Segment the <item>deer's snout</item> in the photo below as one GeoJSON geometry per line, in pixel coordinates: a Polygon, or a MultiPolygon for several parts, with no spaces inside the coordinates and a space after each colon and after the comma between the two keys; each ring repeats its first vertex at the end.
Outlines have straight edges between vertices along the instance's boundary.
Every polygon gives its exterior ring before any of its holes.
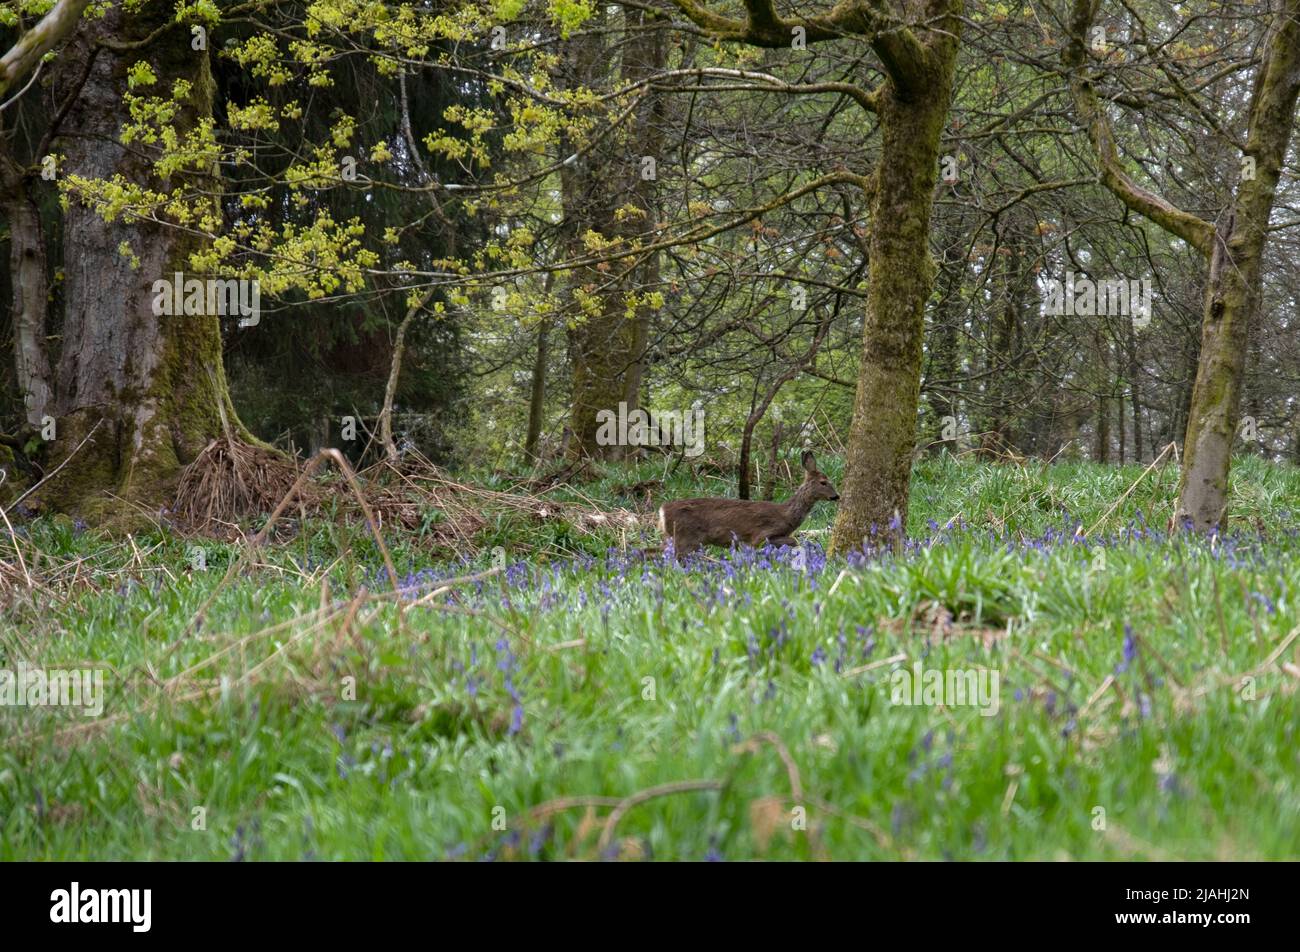
{"type": "Polygon", "coordinates": [[[829,497],[830,501],[840,501],[840,496],[836,493],[829,497]]]}

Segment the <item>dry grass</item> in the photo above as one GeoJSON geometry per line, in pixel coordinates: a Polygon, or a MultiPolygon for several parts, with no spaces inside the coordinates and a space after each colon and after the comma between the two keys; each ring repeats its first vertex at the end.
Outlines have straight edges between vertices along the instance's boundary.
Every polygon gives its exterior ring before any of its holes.
{"type": "MultiPolygon", "coordinates": [[[[304,478],[305,462],[263,448],[225,438],[212,441],[182,472],[172,508],[172,528],[184,536],[215,538],[230,542],[250,542],[255,534],[250,524],[280,509],[285,517],[266,525],[266,536],[280,543],[292,538],[304,520],[325,518],[368,525],[377,538],[392,540],[417,531],[431,550],[460,555],[481,549],[480,535],[494,517],[505,514],[536,524],[563,522],[579,535],[608,534],[611,530],[629,536],[644,525],[643,517],[630,509],[614,508],[584,496],[570,484],[554,481],[539,491],[523,479],[508,492],[460,482],[423,457],[410,455],[395,463],[384,461],[349,476],[336,469],[313,471],[304,478]],[[578,502],[556,500],[551,494],[561,489],[580,498],[578,502]],[[427,520],[431,510],[439,513],[436,522],[427,520]]],[[[118,536],[109,547],[118,554],[91,560],[43,551],[29,538],[0,523],[0,608],[14,607],[16,602],[62,601],[77,591],[97,590],[168,571],[151,562],[149,545],[142,548],[134,535],[118,536]]]]}
{"type": "Polygon", "coordinates": [[[581,531],[591,533],[612,528],[635,528],[641,520],[637,513],[623,508],[612,508],[585,497],[582,503],[561,502],[547,497],[547,493],[562,488],[580,496],[573,486],[554,480],[544,481],[545,488],[533,491],[529,483],[523,483],[514,491],[493,490],[456,481],[428,462],[424,460],[408,463],[399,470],[385,463],[367,470],[363,475],[370,477],[378,470],[386,467],[395,474],[407,491],[415,496],[433,499],[454,524],[478,522],[475,532],[485,524],[484,513],[511,512],[526,515],[539,522],[564,521],[581,531]]]}
{"type": "MultiPolygon", "coordinates": [[[[574,491],[562,481],[550,481],[540,490],[522,482],[514,491],[493,490],[457,481],[421,455],[410,455],[395,463],[384,460],[356,474],[379,531],[422,531],[431,546],[462,552],[475,549],[475,539],[494,513],[524,514],[539,522],[562,520],[581,532],[636,528],[640,517],[628,509],[611,509],[588,499],[580,503],[560,503],[546,495],[561,486],[574,491]],[[440,513],[437,522],[426,524],[430,510],[440,513]]],[[[247,535],[240,525],[273,511],[291,491],[302,472],[301,462],[241,442],[218,439],[214,441],[182,472],[173,508],[176,524],[186,533],[236,540],[247,535]]],[[[345,489],[340,475],[331,471],[303,482],[291,502],[301,518],[328,517],[358,522],[364,521],[363,502],[345,489]]],[[[292,530],[291,523],[279,524],[281,540],[292,530]]]]}
{"type": "Polygon", "coordinates": [[[288,492],[299,475],[299,468],[295,461],[281,454],[236,440],[221,438],[212,441],[181,473],[173,508],[178,523],[197,531],[212,530],[216,525],[235,523],[256,514],[270,512],[288,492]]]}

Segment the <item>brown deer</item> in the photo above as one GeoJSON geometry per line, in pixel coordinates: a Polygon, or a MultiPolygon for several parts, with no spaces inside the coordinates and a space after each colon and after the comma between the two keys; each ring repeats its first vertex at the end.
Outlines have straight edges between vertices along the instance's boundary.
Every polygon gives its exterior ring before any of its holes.
{"type": "Polygon", "coordinates": [[[665,542],[671,538],[677,556],[697,550],[704,544],[728,547],[738,542],[757,547],[767,542],[777,545],[797,545],[791,534],[802,524],[818,500],[839,501],[839,495],[829,479],[816,468],[812,452],[804,451],[802,460],[805,476],[803,482],[789,499],[782,503],[719,498],[699,498],[674,501],[664,504],[659,511],[659,528],[665,542]]]}

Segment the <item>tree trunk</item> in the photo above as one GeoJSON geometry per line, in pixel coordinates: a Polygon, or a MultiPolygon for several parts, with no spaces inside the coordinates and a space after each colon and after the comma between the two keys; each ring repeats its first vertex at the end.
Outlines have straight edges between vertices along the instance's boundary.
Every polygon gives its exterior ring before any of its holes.
{"type": "Polygon", "coordinates": [[[1261,308],[1257,305],[1251,308],[1247,333],[1247,352],[1243,368],[1240,424],[1238,434],[1242,441],[1243,451],[1255,455],[1265,455],[1266,438],[1262,426],[1264,415],[1259,378],[1263,333],[1261,308]],[[1253,423],[1249,440],[1244,424],[1248,418],[1253,423]]]}
{"type": "Polygon", "coordinates": [[[928,434],[929,450],[936,454],[944,451],[953,452],[957,450],[956,429],[957,403],[955,395],[960,369],[959,327],[963,317],[961,292],[966,263],[964,259],[964,241],[956,215],[939,209],[942,216],[935,225],[943,255],[936,280],[936,302],[931,311],[931,325],[925,336],[929,358],[926,379],[931,420],[928,434]],[[954,435],[952,440],[947,439],[945,434],[954,435]]]}
{"type": "Polygon", "coordinates": [[[1170,429],[1162,443],[1179,442],[1185,435],[1190,414],[1194,381],[1199,363],[1199,354],[1200,340],[1197,334],[1189,332],[1185,337],[1181,373],[1178,383],[1175,406],[1170,429]]]}
{"type": "Polygon", "coordinates": [[[570,329],[569,339],[573,378],[570,408],[571,439],[568,446],[568,455],[575,459],[587,458],[618,459],[630,448],[620,445],[601,445],[596,441],[600,426],[597,415],[605,411],[618,415],[618,403],[626,400],[634,326],[611,295],[607,295],[598,314],[579,318],[579,323],[570,329]]]}
{"type": "MultiPolygon", "coordinates": [[[[177,229],[122,218],[111,223],[73,197],[67,210],[64,231],[66,310],[55,387],[57,433],[55,462],[73,456],[58,478],[46,486],[44,498],[60,508],[99,518],[129,512],[134,504],[152,510],[168,501],[180,469],[223,431],[222,411],[238,437],[250,439],[231,406],[223,368],[221,333],[216,314],[155,316],[153,282],[187,270],[190,257],[203,243],[177,229]],[[127,242],[140,261],[134,268],[117,250],[127,242]]],[[[66,168],[85,178],[106,179],[118,173],[129,182],[164,191],[194,184],[216,191],[216,175],[174,174],[170,183],[159,183],[138,145],[128,152],[118,144],[119,132],[129,116],[124,99],[127,69],[142,54],[105,49],[99,54],[64,127],[78,132],[65,140],[66,168]]],[[[148,59],[169,90],[176,79],[192,82],[191,94],[175,120],[179,135],[211,115],[214,87],[206,52],[191,49],[188,30],[170,29],[150,42],[148,59]]],[[[98,36],[135,42],[171,20],[171,13],[155,6],[128,15],[114,7],[100,20],[88,24],[59,59],[61,80],[81,75],[92,43],[98,36]]]]}
{"type": "Polygon", "coordinates": [[[766,483],[763,495],[764,501],[774,501],[776,485],[778,479],[778,468],[784,428],[780,420],[775,420],[773,424],[769,452],[766,483]]]}
{"type": "Polygon", "coordinates": [[[1300,84],[1300,0],[1286,0],[1271,29],[1252,102],[1246,154],[1255,158],[1255,176],[1240,183],[1233,213],[1215,237],[1203,314],[1200,359],[1190,409],[1175,524],[1203,531],[1220,524],[1225,515],[1231,450],[1235,439],[1250,316],[1260,302],[1262,257],[1280,171],[1292,133],[1300,84]]]}
{"type": "Polygon", "coordinates": [[[981,455],[989,459],[1001,458],[1007,448],[1014,448],[1013,418],[1015,413],[1015,399],[1022,397],[1019,373],[1016,366],[1016,356],[1019,346],[1021,313],[1026,309],[1025,288],[1029,286],[1022,272],[1025,256],[1023,252],[1024,241],[1013,223],[1004,237],[1007,253],[1005,264],[1000,268],[1001,276],[1002,306],[990,320],[990,333],[984,349],[986,356],[985,407],[981,428],[981,455]]]}
{"type": "Polygon", "coordinates": [[[1127,423],[1125,415],[1125,401],[1123,388],[1119,386],[1120,382],[1117,377],[1115,395],[1117,439],[1117,461],[1122,467],[1126,460],[1126,452],[1127,434],[1126,429],[1127,423]]]}
{"type": "MultiPolygon", "coordinates": [[[[406,334],[415,317],[427,306],[434,296],[436,289],[431,287],[417,302],[410,306],[399,326],[395,336],[389,374],[386,385],[384,399],[379,418],[380,442],[389,461],[395,463],[400,459],[393,435],[392,420],[396,395],[405,348],[406,334]]],[[[314,448],[311,455],[315,456],[314,448]]]]}
{"type": "MultiPolygon", "coordinates": [[[[12,316],[14,329],[16,386],[24,401],[24,415],[29,426],[40,426],[43,417],[54,410],[45,331],[48,291],[45,239],[38,207],[28,191],[29,179],[24,165],[10,154],[11,136],[0,136],[0,205],[4,210],[10,232],[12,297],[12,316]]],[[[12,91],[37,70],[44,57],[75,31],[89,0],[56,0],[37,23],[30,25],[7,51],[0,55],[0,94],[11,106],[23,91],[12,91]]]]}
{"type": "Polygon", "coordinates": [[[1238,422],[1238,410],[1246,352],[1249,312],[1258,294],[1263,233],[1259,228],[1256,249],[1247,246],[1254,243],[1243,230],[1229,238],[1227,228],[1217,241],[1212,259],[1203,316],[1200,358],[1189,408],[1175,525],[1203,532],[1219,525],[1226,509],[1228,475],[1238,422]]]}
{"type": "Polygon", "coordinates": [[[930,338],[932,342],[931,350],[930,373],[933,388],[928,396],[932,419],[929,438],[931,452],[938,453],[945,450],[952,452],[957,449],[956,430],[957,404],[953,394],[959,370],[958,364],[959,348],[956,323],[959,308],[951,302],[936,309],[935,321],[930,338]],[[949,433],[955,437],[951,440],[946,438],[949,433]]]}
{"type": "MultiPolygon", "coordinates": [[[[576,287],[591,304],[571,325],[569,340],[572,369],[569,458],[621,459],[633,451],[632,447],[598,445],[598,416],[603,410],[617,414],[619,402],[627,402],[629,411],[639,402],[648,333],[649,311],[639,305],[629,319],[625,295],[658,278],[658,261],[653,255],[643,260],[633,258],[613,263],[605,270],[586,268],[575,270],[576,287]]],[[[655,216],[654,179],[663,156],[654,154],[655,124],[661,96],[648,92],[630,121],[626,136],[581,157],[574,167],[562,171],[566,223],[575,251],[581,251],[580,236],[589,230],[630,242],[653,230],[655,216]],[[618,221],[616,211],[629,204],[642,214],[618,221]],[[654,177],[641,163],[645,156],[655,161],[654,177]]],[[[623,83],[638,83],[663,68],[667,51],[663,30],[653,29],[653,12],[626,10],[625,21],[632,34],[623,45],[621,76],[623,83]]],[[[573,77],[579,86],[599,86],[595,78],[610,69],[610,52],[596,31],[569,42],[573,77]]]]}
{"type": "Polygon", "coordinates": [[[544,314],[539,322],[535,360],[532,374],[528,423],[524,451],[526,463],[535,464],[541,462],[538,448],[543,424],[546,390],[546,373],[549,356],[550,316],[544,314]]]}
{"type": "Polygon", "coordinates": [[[766,404],[760,410],[757,406],[752,406],[742,430],[737,469],[737,498],[743,500],[750,499],[752,437],[756,425],[762,417],[762,412],[766,410],[766,404]]]}
{"type": "Polygon", "coordinates": [[[1145,454],[1141,428],[1142,424],[1142,406],[1139,382],[1139,369],[1136,335],[1131,322],[1126,327],[1127,370],[1129,387],[1129,397],[1132,419],[1133,445],[1134,449],[1133,456],[1134,461],[1140,463],[1144,461],[1145,454]]]}
{"type": "MultiPolygon", "coordinates": [[[[781,375],[768,389],[765,395],[752,406],[742,430],[742,434],[737,471],[738,475],[737,499],[747,500],[750,498],[752,441],[755,428],[762,419],[781,388],[798,374],[805,361],[801,361],[781,375]]],[[[820,334],[812,348],[811,352],[814,356],[821,339],[820,334]]]]}
{"type": "Polygon", "coordinates": [[[1095,446],[1094,458],[1096,462],[1103,464],[1109,463],[1110,434],[1108,406],[1108,398],[1103,394],[1098,394],[1097,400],[1095,446]]]}
{"type": "MultiPolygon", "coordinates": [[[[638,306],[632,320],[631,349],[631,360],[626,374],[624,398],[630,408],[640,407],[649,338],[651,309],[643,304],[638,306]]],[[[640,270],[639,286],[643,289],[652,289],[660,282],[659,257],[655,252],[644,262],[640,270]]],[[[644,206],[648,208],[652,205],[648,199],[644,206]]]]}
{"type": "Polygon", "coordinates": [[[843,552],[861,545],[874,526],[883,531],[897,518],[899,527],[906,526],[910,475],[916,434],[925,308],[933,286],[934,266],[929,253],[929,227],[939,159],[939,138],[946,121],[956,61],[958,20],[949,16],[943,27],[953,32],[930,43],[928,75],[903,99],[892,80],[882,87],[878,108],[882,142],[870,197],[872,226],[869,244],[869,289],[857,389],[847,445],[839,508],[832,539],[832,551],[843,552]]]}
{"type": "Polygon", "coordinates": [[[1070,39],[1062,58],[1071,71],[1071,86],[1076,106],[1100,163],[1101,181],[1131,209],[1139,212],[1210,259],[1202,312],[1201,348],[1188,416],[1175,526],[1205,531],[1219,525],[1226,511],[1228,476],[1237,425],[1250,317],[1260,298],[1261,260],[1280,171],[1294,125],[1296,101],[1300,90],[1300,0],[1282,0],[1261,44],[1263,51],[1250,104],[1245,155],[1253,160],[1254,174],[1239,183],[1232,209],[1214,225],[1177,207],[1135,183],[1127,174],[1105,112],[1087,74],[1087,36],[1097,12],[1098,0],[1074,0],[1070,17],[1070,39]]]}
{"type": "Polygon", "coordinates": [[[26,421],[31,427],[40,427],[43,415],[53,413],[50,364],[46,346],[45,326],[48,296],[48,281],[45,238],[38,207],[29,194],[25,174],[9,156],[0,157],[0,183],[3,189],[3,206],[9,227],[16,382],[17,390],[23,396],[26,421]]]}

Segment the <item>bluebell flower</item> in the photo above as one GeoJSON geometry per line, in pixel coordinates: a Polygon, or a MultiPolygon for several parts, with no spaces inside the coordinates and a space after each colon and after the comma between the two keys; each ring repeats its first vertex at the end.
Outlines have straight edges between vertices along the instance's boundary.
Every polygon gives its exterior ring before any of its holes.
{"type": "Polygon", "coordinates": [[[1125,623],[1124,627],[1123,656],[1123,660],[1116,666],[1115,673],[1123,673],[1128,670],[1129,666],[1136,657],[1137,653],[1137,644],[1130,624],[1125,623]]]}
{"type": "Polygon", "coordinates": [[[548,822],[543,828],[535,832],[530,838],[528,849],[530,856],[537,857],[553,835],[554,828],[552,823],[548,822]]]}

